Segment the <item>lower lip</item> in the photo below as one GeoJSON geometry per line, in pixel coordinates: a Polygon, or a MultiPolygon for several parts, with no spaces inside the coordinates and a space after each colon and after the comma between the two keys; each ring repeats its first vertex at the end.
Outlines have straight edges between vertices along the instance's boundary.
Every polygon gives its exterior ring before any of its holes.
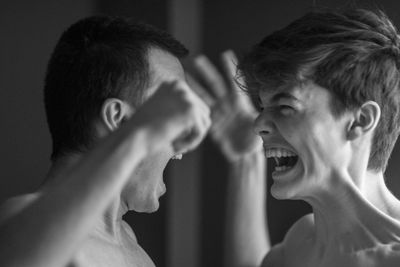
{"type": "Polygon", "coordinates": [[[293,168],[292,166],[292,168],[281,171],[273,171],[272,174],[273,177],[279,176],[283,176],[290,172],[293,168]]]}
{"type": "Polygon", "coordinates": [[[295,165],[288,169],[281,171],[273,171],[272,174],[272,178],[275,179],[280,179],[288,177],[292,177],[293,175],[291,176],[289,175],[297,166],[299,162],[297,161],[295,165]]]}

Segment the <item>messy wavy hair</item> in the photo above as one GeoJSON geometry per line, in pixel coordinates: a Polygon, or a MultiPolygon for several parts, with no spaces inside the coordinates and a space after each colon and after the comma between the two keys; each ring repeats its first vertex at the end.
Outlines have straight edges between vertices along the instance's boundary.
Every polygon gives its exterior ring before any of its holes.
{"type": "Polygon", "coordinates": [[[348,110],[359,107],[367,101],[372,100],[379,104],[382,112],[380,120],[374,134],[368,166],[370,170],[385,171],[390,154],[399,135],[399,126],[400,94],[399,87],[400,75],[399,71],[400,63],[400,39],[396,28],[386,15],[381,11],[371,11],[363,9],[352,9],[343,11],[313,11],[298,19],[286,27],[267,36],[248,53],[239,64],[239,73],[243,76],[245,83],[241,86],[252,96],[257,96],[260,89],[271,90],[283,85],[303,83],[307,81],[311,81],[331,92],[333,96],[331,106],[333,114],[338,117],[348,110]]]}

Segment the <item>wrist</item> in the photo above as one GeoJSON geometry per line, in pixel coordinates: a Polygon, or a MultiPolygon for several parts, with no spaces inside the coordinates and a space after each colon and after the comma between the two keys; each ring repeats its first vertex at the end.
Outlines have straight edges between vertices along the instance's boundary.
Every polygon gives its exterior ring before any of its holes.
{"type": "Polygon", "coordinates": [[[264,152],[263,154],[263,149],[256,145],[251,148],[252,149],[242,150],[239,154],[237,151],[233,151],[228,144],[225,146],[221,146],[221,149],[223,154],[228,162],[228,163],[232,164],[236,164],[241,162],[245,164],[254,162],[256,159],[265,161],[264,152]]]}
{"type": "Polygon", "coordinates": [[[230,172],[232,179],[239,179],[243,183],[248,183],[245,181],[264,181],[266,178],[266,159],[263,154],[261,150],[257,150],[250,153],[244,154],[234,160],[229,161],[230,166],[230,172]]]}

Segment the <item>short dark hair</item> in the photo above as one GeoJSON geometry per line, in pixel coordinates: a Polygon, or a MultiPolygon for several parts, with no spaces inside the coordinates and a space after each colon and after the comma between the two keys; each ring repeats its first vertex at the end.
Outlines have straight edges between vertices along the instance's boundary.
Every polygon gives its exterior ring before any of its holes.
{"type": "Polygon", "coordinates": [[[63,33],[53,52],[48,65],[45,81],[44,94],[45,108],[53,146],[51,157],[52,160],[68,152],[85,151],[92,145],[94,136],[92,126],[93,119],[99,115],[102,105],[107,98],[118,98],[130,101],[132,105],[137,106],[142,103],[145,89],[149,82],[148,49],[153,48],[158,48],[168,52],[180,59],[188,54],[188,50],[180,43],[167,33],[152,26],[126,18],[102,16],[95,16],[83,19],[74,24],[63,33]]]}
{"type": "Polygon", "coordinates": [[[376,101],[382,109],[380,121],[374,133],[369,161],[368,168],[376,171],[385,170],[391,153],[399,133],[399,124],[400,94],[399,87],[400,75],[399,71],[400,61],[400,40],[396,29],[387,16],[381,11],[371,11],[363,9],[353,9],[338,11],[313,11],[298,19],[284,28],[269,35],[253,48],[251,52],[245,56],[239,67],[246,83],[244,87],[253,97],[260,88],[273,88],[286,84],[300,84],[307,81],[311,81],[331,92],[333,96],[331,107],[333,114],[337,117],[346,111],[360,106],[368,100],[376,101]]]}

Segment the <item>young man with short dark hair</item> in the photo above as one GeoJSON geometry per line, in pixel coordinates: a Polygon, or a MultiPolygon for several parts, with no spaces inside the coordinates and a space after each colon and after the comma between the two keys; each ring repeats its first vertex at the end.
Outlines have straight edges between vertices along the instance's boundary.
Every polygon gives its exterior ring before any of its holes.
{"type": "Polygon", "coordinates": [[[209,109],[191,90],[186,83],[183,69],[179,60],[188,53],[181,44],[166,33],[148,25],[121,18],[96,16],[84,19],[73,25],[63,33],[50,59],[46,76],[44,93],[46,112],[53,143],[52,165],[44,184],[37,192],[8,200],[2,208],[0,227],[1,244],[0,249],[2,266],[96,266],[154,266],[153,262],[138,244],[133,231],[121,218],[130,209],[141,212],[155,212],[159,205],[158,199],[166,190],[162,177],[163,170],[170,159],[196,147],[204,137],[210,124],[209,109]]]}
{"type": "MultiPolygon", "coordinates": [[[[64,266],[155,266],[151,259],[139,245],[133,231],[122,219],[123,214],[131,210],[142,212],[156,212],[159,206],[159,198],[166,190],[162,175],[167,162],[196,147],[205,136],[210,125],[210,109],[188,86],[180,60],[188,52],[183,46],[166,33],[147,25],[121,18],[97,17],[85,18],[71,26],[61,37],[50,60],[45,81],[45,98],[46,112],[53,143],[52,165],[44,185],[36,192],[11,199],[0,210],[0,265],[11,266],[47,267],[64,266]]],[[[212,105],[214,125],[211,134],[224,151],[240,154],[261,146],[251,132],[250,126],[255,117],[249,101],[243,100],[228,85],[225,89],[219,86],[217,95],[208,94],[208,104],[212,105]],[[236,140],[241,140],[244,145],[237,147],[236,140]]],[[[233,71],[229,54],[225,54],[224,59],[233,71]]],[[[199,58],[195,61],[202,66],[208,62],[204,58],[199,58]]],[[[204,96],[208,93],[197,91],[204,96]]]]}

